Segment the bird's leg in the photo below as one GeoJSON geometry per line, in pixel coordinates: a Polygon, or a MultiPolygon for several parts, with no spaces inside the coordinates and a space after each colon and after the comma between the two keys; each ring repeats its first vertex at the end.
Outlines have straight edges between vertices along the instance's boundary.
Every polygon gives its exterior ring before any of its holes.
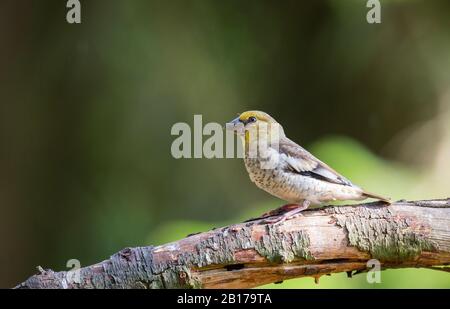
{"type": "Polygon", "coordinates": [[[296,209],[299,207],[299,204],[291,203],[290,204],[286,204],[282,206],[275,209],[269,211],[261,215],[261,218],[271,217],[274,216],[278,216],[283,214],[291,210],[296,209]]]}
{"type": "Polygon", "coordinates": [[[284,206],[292,205],[296,205],[296,207],[295,208],[284,213],[283,213],[277,217],[272,219],[266,219],[262,221],[262,223],[273,224],[278,224],[285,221],[286,220],[291,219],[300,214],[300,212],[306,209],[310,206],[310,202],[307,200],[302,200],[304,201],[300,204],[289,204],[284,206]]]}
{"type": "Polygon", "coordinates": [[[273,210],[267,212],[258,217],[249,219],[243,222],[250,222],[258,220],[265,219],[271,217],[279,216],[290,211],[299,207],[299,204],[295,204],[291,203],[292,204],[287,204],[273,210]]]}

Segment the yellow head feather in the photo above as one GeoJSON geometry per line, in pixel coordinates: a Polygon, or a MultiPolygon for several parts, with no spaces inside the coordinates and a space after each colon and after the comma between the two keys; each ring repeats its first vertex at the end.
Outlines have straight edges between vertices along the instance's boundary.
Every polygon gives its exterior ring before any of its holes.
{"type": "Polygon", "coordinates": [[[264,112],[260,111],[247,111],[242,113],[241,113],[239,117],[240,121],[245,123],[250,117],[254,117],[258,120],[271,123],[276,122],[271,116],[264,112]]]}

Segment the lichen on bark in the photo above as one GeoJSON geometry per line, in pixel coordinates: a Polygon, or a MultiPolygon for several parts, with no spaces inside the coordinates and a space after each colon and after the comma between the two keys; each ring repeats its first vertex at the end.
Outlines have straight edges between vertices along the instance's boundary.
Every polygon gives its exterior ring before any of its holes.
{"type": "Polygon", "coordinates": [[[353,270],[361,270],[370,256],[383,261],[383,268],[414,267],[434,267],[438,265],[450,265],[449,224],[450,199],[409,202],[399,201],[387,207],[380,202],[339,207],[328,207],[308,211],[303,218],[280,224],[263,224],[259,221],[237,224],[203,233],[174,242],[156,247],[151,246],[124,249],[102,262],[80,269],[80,281],[75,281],[68,276],[72,271],[55,272],[38,267],[39,272],[15,288],[190,288],[213,287],[250,287],[291,278],[353,270]],[[305,259],[300,263],[291,263],[300,259],[305,259]],[[356,249],[348,250],[353,245],[356,249]]]}
{"type": "Polygon", "coordinates": [[[278,231],[276,226],[266,226],[266,233],[256,240],[252,234],[252,227],[245,226],[236,230],[229,228],[223,229],[222,233],[217,233],[210,237],[199,242],[196,246],[196,252],[180,257],[179,260],[197,267],[203,267],[211,265],[218,265],[236,262],[234,255],[237,251],[248,249],[254,249],[263,257],[272,262],[282,261],[283,262],[290,262],[296,258],[313,259],[308,249],[309,243],[309,238],[307,234],[301,231],[281,233],[278,231]]]}
{"type": "Polygon", "coordinates": [[[254,238],[252,226],[244,226],[237,229],[231,227],[222,229],[220,233],[215,233],[197,243],[193,252],[189,251],[178,256],[176,260],[171,263],[161,264],[152,269],[152,279],[149,285],[150,287],[193,288],[197,288],[201,287],[201,283],[195,278],[195,274],[191,273],[191,268],[197,269],[238,263],[235,258],[235,253],[247,249],[252,249],[272,263],[283,262],[287,263],[297,259],[304,259],[311,260],[312,256],[308,248],[310,243],[308,235],[302,231],[280,233],[275,226],[266,226],[266,232],[259,238],[254,238]],[[179,269],[182,264],[184,269],[179,269]]]}
{"type": "Polygon", "coordinates": [[[276,226],[268,225],[266,227],[267,233],[260,240],[255,243],[255,248],[257,252],[271,262],[277,263],[282,262],[286,263],[291,262],[297,258],[308,260],[314,259],[313,258],[309,250],[310,241],[308,235],[302,231],[298,231],[281,233],[278,231],[276,226]]]}
{"type": "Polygon", "coordinates": [[[438,249],[436,244],[429,240],[423,233],[426,233],[427,229],[422,227],[421,231],[414,229],[414,224],[405,218],[391,213],[389,206],[369,210],[365,206],[351,212],[347,211],[343,212],[339,211],[338,206],[334,210],[336,214],[337,224],[347,230],[350,245],[357,247],[359,250],[369,252],[373,258],[383,261],[397,262],[413,260],[424,251],[435,251],[438,249]]]}

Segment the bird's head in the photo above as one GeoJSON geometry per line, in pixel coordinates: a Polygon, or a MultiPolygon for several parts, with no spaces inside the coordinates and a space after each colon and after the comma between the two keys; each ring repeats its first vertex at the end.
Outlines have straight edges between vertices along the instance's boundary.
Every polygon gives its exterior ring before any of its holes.
{"type": "Polygon", "coordinates": [[[260,111],[247,111],[242,113],[237,117],[227,124],[227,128],[233,131],[239,135],[247,137],[244,139],[248,142],[252,132],[259,138],[264,138],[268,136],[274,136],[270,140],[277,139],[281,136],[284,136],[283,128],[275,119],[268,114],[264,112],[260,111]],[[268,134],[261,134],[265,132],[268,134]]]}

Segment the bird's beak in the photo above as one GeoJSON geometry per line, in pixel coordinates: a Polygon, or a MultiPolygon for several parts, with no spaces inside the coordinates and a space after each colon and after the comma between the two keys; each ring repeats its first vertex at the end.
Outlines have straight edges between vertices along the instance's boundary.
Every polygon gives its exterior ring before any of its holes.
{"type": "Polygon", "coordinates": [[[226,124],[226,129],[232,131],[239,133],[237,132],[243,131],[244,127],[244,124],[240,121],[239,117],[237,117],[231,121],[227,123],[226,124]]]}
{"type": "Polygon", "coordinates": [[[241,124],[240,119],[241,118],[237,117],[230,122],[227,124],[234,126],[238,125],[240,122],[241,124]]]}

